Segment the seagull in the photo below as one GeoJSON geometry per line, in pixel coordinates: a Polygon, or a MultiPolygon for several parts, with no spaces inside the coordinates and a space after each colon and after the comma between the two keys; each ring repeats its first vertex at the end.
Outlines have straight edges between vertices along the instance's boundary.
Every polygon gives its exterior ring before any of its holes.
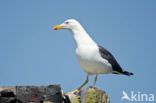
{"type": "Polygon", "coordinates": [[[73,19],[69,19],[65,21],[62,24],[54,26],[53,29],[54,30],[62,29],[66,29],[72,32],[74,39],[76,43],[76,55],[78,62],[80,66],[86,73],[86,79],[84,83],[77,89],[69,93],[74,93],[79,92],[82,87],[86,84],[87,84],[89,80],[88,77],[90,75],[96,74],[95,75],[93,87],[95,87],[96,82],[98,77],[98,74],[111,74],[109,73],[116,74],[121,74],[129,76],[134,74],[133,73],[123,70],[115,58],[108,50],[101,46],[96,43],[88,34],[82,26],[77,20],[73,19]]]}

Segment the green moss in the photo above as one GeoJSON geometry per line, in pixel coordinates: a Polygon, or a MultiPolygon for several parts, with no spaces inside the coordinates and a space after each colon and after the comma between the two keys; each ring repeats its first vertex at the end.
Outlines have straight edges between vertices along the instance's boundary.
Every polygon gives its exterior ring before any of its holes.
{"type": "Polygon", "coordinates": [[[79,96],[74,97],[76,98],[72,98],[70,99],[71,103],[80,103],[79,100],[79,96]]]}
{"type": "Polygon", "coordinates": [[[101,103],[102,99],[101,100],[101,95],[98,89],[90,88],[89,88],[86,95],[85,100],[84,98],[84,103],[101,103]]]}
{"type": "Polygon", "coordinates": [[[105,94],[103,94],[102,99],[102,103],[107,103],[107,98],[109,97],[105,94]]]}
{"type": "Polygon", "coordinates": [[[80,95],[75,96],[70,98],[71,103],[80,103],[81,100],[81,103],[107,103],[108,98],[109,98],[105,92],[97,88],[88,87],[88,88],[83,90],[80,95]]]}

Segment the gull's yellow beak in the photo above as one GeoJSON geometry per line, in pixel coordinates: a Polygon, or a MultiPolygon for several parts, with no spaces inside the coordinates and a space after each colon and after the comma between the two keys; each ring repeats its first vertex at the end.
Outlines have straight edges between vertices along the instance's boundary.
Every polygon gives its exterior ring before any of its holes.
{"type": "Polygon", "coordinates": [[[61,25],[57,25],[53,27],[53,30],[62,29],[64,27],[61,25]]]}

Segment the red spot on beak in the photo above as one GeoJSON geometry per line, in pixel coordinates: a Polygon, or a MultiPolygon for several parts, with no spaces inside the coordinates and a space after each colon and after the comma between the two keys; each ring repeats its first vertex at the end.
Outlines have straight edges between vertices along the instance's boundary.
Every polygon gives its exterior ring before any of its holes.
{"type": "Polygon", "coordinates": [[[57,28],[54,28],[54,30],[57,30],[57,28]]]}

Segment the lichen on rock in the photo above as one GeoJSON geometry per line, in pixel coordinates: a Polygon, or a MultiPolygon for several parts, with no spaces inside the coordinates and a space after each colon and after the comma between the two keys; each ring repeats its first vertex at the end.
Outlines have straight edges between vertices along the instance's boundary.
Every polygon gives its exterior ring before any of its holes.
{"type": "Polygon", "coordinates": [[[108,95],[102,90],[98,89],[100,88],[89,87],[87,88],[86,88],[82,90],[78,93],[76,94],[68,95],[70,99],[71,103],[109,103],[110,102],[109,99],[108,95]]]}

